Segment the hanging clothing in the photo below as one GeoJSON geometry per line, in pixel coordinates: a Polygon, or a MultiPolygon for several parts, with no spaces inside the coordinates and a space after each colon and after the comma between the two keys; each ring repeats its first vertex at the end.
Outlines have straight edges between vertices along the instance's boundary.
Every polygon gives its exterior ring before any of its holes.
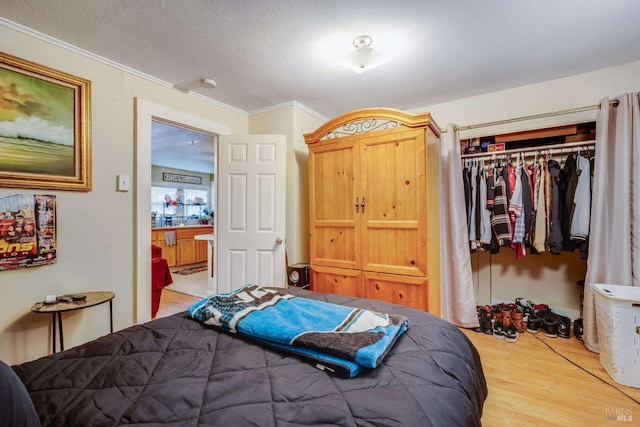
{"type": "Polygon", "coordinates": [[[533,205],[532,188],[531,184],[532,180],[532,168],[530,164],[523,163],[521,167],[522,202],[524,221],[524,229],[523,244],[527,247],[531,244],[532,227],[533,205]]]}
{"type": "Polygon", "coordinates": [[[546,249],[547,217],[547,205],[545,201],[545,194],[547,174],[545,173],[546,165],[546,161],[542,158],[540,158],[537,170],[538,181],[536,183],[537,188],[536,197],[536,205],[537,207],[535,221],[535,232],[533,246],[538,253],[543,253],[546,249]]]}
{"type": "Polygon", "coordinates": [[[478,164],[477,166],[476,181],[476,196],[474,200],[474,205],[476,206],[475,213],[475,227],[476,231],[475,235],[475,239],[478,244],[480,243],[481,228],[482,214],[483,205],[481,199],[482,199],[481,192],[481,182],[484,178],[482,172],[483,167],[478,164]]]}
{"type": "Polygon", "coordinates": [[[516,185],[516,168],[510,163],[505,167],[506,174],[505,178],[506,182],[507,196],[509,202],[511,198],[516,185]]]}
{"type": "Polygon", "coordinates": [[[546,155],[544,163],[542,164],[544,177],[544,200],[546,215],[545,246],[545,250],[549,249],[548,245],[548,241],[551,229],[552,214],[553,204],[553,184],[548,166],[548,155],[546,155]]]}
{"type": "Polygon", "coordinates": [[[462,171],[463,182],[465,205],[466,213],[468,230],[469,232],[471,213],[471,187],[470,176],[471,172],[469,167],[465,166],[462,171]]]}
{"type": "Polygon", "coordinates": [[[483,161],[466,161],[461,170],[465,199],[469,247],[473,253],[478,247],[496,254],[504,246],[515,250],[517,259],[526,254],[527,247],[533,255],[548,251],[557,255],[564,251],[572,251],[576,248],[581,249],[581,256],[586,259],[587,251],[591,184],[593,177],[589,159],[578,156],[568,156],[562,165],[547,153],[532,164],[528,164],[522,159],[518,159],[519,165],[498,163],[494,168],[486,168],[483,161]],[[585,170],[584,180],[580,180],[581,171],[578,167],[578,159],[581,168],[585,170]],[[572,230],[585,230],[574,237],[572,230]],[[572,219],[577,213],[575,225],[572,219]],[[511,187],[511,197],[507,195],[511,187]]]}
{"type": "Polygon", "coordinates": [[[493,229],[493,218],[495,211],[495,195],[496,177],[497,175],[496,168],[491,168],[493,169],[488,170],[487,179],[487,196],[486,209],[490,212],[491,224],[491,240],[489,244],[487,249],[493,254],[499,253],[500,245],[497,239],[493,229]]]}
{"type": "Polygon", "coordinates": [[[479,189],[480,199],[478,206],[481,213],[480,234],[480,238],[479,243],[483,248],[487,249],[491,242],[491,216],[490,212],[487,208],[487,184],[486,171],[483,165],[480,170],[480,185],[479,189]]]}
{"type": "Polygon", "coordinates": [[[504,168],[497,168],[496,171],[495,184],[493,189],[494,197],[493,215],[491,219],[492,229],[497,241],[500,246],[508,246],[511,242],[512,229],[508,211],[508,205],[506,184],[504,179],[503,172],[504,168]]]}
{"type": "Polygon", "coordinates": [[[562,222],[561,224],[563,239],[563,250],[571,252],[576,248],[575,241],[571,239],[571,235],[570,231],[574,208],[574,197],[578,179],[576,164],[576,157],[573,155],[568,155],[565,160],[561,175],[564,185],[564,197],[562,222]]]}
{"type": "Polygon", "coordinates": [[[522,203],[522,191],[521,168],[517,168],[516,175],[516,179],[514,183],[514,191],[513,191],[509,206],[509,211],[511,220],[513,227],[511,246],[516,252],[516,259],[520,259],[525,254],[523,242],[525,233],[524,218],[522,203]]]}
{"type": "Polygon", "coordinates": [[[478,190],[477,181],[478,166],[472,165],[470,169],[470,197],[471,207],[470,212],[468,216],[469,234],[470,246],[471,250],[475,250],[477,246],[476,217],[476,212],[477,208],[476,199],[478,190]]]}
{"type": "Polygon", "coordinates": [[[576,188],[574,199],[574,209],[571,222],[570,233],[571,239],[581,242],[585,241],[589,234],[591,202],[591,190],[590,186],[591,176],[590,164],[589,160],[581,156],[577,156],[577,166],[578,182],[576,188]]]}
{"type": "Polygon", "coordinates": [[[552,186],[552,192],[551,197],[552,203],[551,218],[547,245],[550,253],[556,255],[560,255],[563,249],[561,222],[562,214],[562,209],[563,203],[561,203],[562,184],[563,184],[560,176],[561,170],[559,163],[557,161],[550,159],[547,163],[552,186]]]}

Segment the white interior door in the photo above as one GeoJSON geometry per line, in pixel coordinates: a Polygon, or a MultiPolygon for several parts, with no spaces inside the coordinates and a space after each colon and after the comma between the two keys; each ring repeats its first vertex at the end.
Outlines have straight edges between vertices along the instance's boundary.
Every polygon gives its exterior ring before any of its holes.
{"type": "Polygon", "coordinates": [[[246,135],[242,136],[222,135],[219,140],[218,159],[218,192],[216,216],[217,286],[220,293],[229,292],[248,284],[284,287],[286,282],[285,243],[286,135],[246,135]]]}

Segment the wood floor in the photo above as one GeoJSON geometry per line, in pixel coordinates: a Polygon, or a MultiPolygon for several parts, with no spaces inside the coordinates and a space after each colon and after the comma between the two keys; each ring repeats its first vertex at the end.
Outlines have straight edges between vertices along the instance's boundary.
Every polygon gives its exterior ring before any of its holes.
{"type": "MultiPolygon", "coordinates": [[[[597,354],[590,352],[573,336],[569,339],[547,337],[541,332],[535,335],[528,333],[522,334],[516,343],[509,343],[481,333],[461,329],[474,344],[480,353],[489,392],[484,407],[482,422],[484,426],[564,426],[579,427],[640,425],[640,389],[622,386],[614,382],[602,367],[597,354]]],[[[158,318],[185,310],[188,305],[200,299],[170,291],[163,291],[158,318]]]]}
{"type": "Polygon", "coordinates": [[[185,310],[189,305],[203,298],[200,298],[164,289],[161,295],[160,305],[156,317],[165,317],[185,310]]]}
{"type": "Polygon", "coordinates": [[[614,382],[599,363],[599,355],[586,350],[583,344],[575,338],[548,338],[541,332],[534,335],[526,332],[520,336],[516,343],[508,343],[488,335],[467,330],[462,330],[474,344],[480,353],[489,392],[484,408],[482,423],[486,426],[573,426],[640,425],[640,389],[623,386],[614,382]],[[616,421],[617,415],[632,416],[631,422],[616,421]]]}

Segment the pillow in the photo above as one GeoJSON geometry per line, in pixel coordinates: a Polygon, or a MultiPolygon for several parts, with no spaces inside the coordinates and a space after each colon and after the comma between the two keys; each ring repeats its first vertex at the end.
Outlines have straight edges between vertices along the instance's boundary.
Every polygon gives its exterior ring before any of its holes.
{"type": "Polygon", "coordinates": [[[41,426],[40,421],[27,390],[22,382],[12,368],[0,360],[0,403],[0,426],[11,426],[22,427],[41,426]]]}

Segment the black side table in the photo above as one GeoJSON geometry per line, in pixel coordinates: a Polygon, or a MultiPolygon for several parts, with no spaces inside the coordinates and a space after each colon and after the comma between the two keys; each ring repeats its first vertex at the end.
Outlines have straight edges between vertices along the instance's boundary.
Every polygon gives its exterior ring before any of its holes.
{"type": "Polygon", "coordinates": [[[52,314],[52,352],[56,353],[56,322],[58,325],[60,340],[60,351],[64,351],[62,319],[62,312],[84,309],[90,307],[109,302],[110,318],[110,332],[113,333],[113,308],[112,306],[115,295],[113,292],[103,291],[97,291],[95,292],[84,292],[78,294],[86,296],[86,299],[67,302],[61,301],[51,304],[46,304],[43,302],[36,303],[31,309],[32,312],[37,313],[52,314]]]}

